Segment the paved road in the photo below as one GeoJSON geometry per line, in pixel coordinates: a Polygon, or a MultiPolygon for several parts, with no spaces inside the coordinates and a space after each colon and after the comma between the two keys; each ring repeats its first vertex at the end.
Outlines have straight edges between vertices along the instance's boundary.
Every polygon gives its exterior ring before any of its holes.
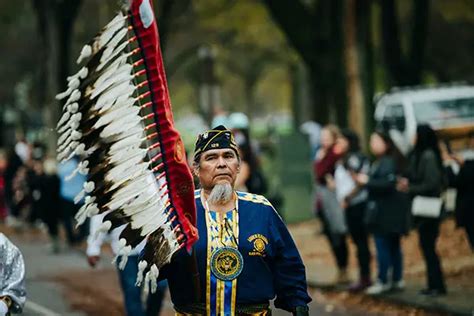
{"type": "MultiPolygon", "coordinates": [[[[25,307],[24,315],[28,316],[39,315],[53,315],[82,316],[87,314],[76,311],[72,311],[69,304],[69,300],[65,296],[65,288],[51,277],[55,275],[59,275],[67,273],[90,271],[85,262],[84,254],[77,250],[66,250],[58,255],[53,255],[49,252],[47,241],[43,238],[25,240],[25,238],[9,237],[19,246],[25,258],[27,270],[27,280],[28,302],[25,307]]],[[[348,315],[361,316],[368,314],[361,311],[346,310],[343,306],[336,306],[318,301],[310,304],[310,315],[348,315]]],[[[165,304],[165,315],[172,315],[172,306],[169,298],[165,304]]],[[[273,315],[288,315],[288,313],[275,309],[273,315]]],[[[109,258],[104,258],[103,263],[110,262],[109,258]]]]}

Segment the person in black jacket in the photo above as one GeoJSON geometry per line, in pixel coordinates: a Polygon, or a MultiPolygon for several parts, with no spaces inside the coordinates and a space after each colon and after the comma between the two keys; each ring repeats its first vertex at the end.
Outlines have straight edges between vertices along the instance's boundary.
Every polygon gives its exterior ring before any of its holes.
{"type": "Polygon", "coordinates": [[[408,201],[404,194],[397,192],[396,183],[397,176],[401,171],[401,155],[388,135],[380,132],[376,132],[371,135],[370,142],[371,151],[376,158],[372,165],[368,176],[362,172],[355,176],[356,182],[367,189],[369,194],[366,215],[366,222],[369,230],[374,236],[377,257],[378,277],[376,282],[366,290],[366,294],[379,294],[395,288],[400,290],[404,288],[402,251],[400,242],[402,235],[408,231],[408,201]],[[389,280],[389,271],[392,278],[389,280]]]}
{"type": "Polygon", "coordinates": [[[348,288],[350,291],[355,292],[364,290],[371,285],[370,268],[370,263],[371,255],[369,247],[369,235],[366,225],[364,221],[367,204],[368,191],[363,188],[357,186],[351,174],[364,173],[369,173],[370,163],[367,157],[361,152],[359,138],[355,132],[346,129],[341,131],[341,135],[337,138],[337,144],[341,150],[343,156],[336,166],[335,175],[335,186],[337,198],[345,212],[346,223],[351,237],[356,247],[359,270],[359,280],[348,288]]]}
{"type": "MultiPolygon", "coordinates": [[[[414,150],[411,155],[409,170],[409,178],[400,178],[397,187],[400,191],[408,192],[411,197],[419,196],[430,197],[440,197],[445,183],[444,175],[444,169],[440,152],[438,139],[432,128],[427,125],[422,124],[417,127],[417,131],[414,150]]],[[[427,288],[421,290],[420,294],[430,296],[436,296],[446,294],[446,288],[439,258],[436,252],[436,241],[439,235],[440,218],[416,217],[416,221],[418,228],[420,246],[425,260],[427,275],[427,288]]]]}
{"type": "Polygon", "coordinates": [[[452,155],[455,160],[456,160],[460,167],[459,173],[453,178],[454,186],[457,191],[455,212],[457,225],[460,227],[464,227],[472,250],[474,253],[474,173],[474,155],[471,154],[474,149],[474,133],[470,133],[468,141],[469,141],[468,146],[471,152],[467,151],[465,157],[452,155]]]}

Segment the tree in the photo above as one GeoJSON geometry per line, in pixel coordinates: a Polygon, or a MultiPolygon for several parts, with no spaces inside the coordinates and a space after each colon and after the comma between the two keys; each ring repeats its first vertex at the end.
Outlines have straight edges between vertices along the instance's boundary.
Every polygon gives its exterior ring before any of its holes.
{"type": "Polygon", "coordinates": [[[289,41],[307,65],[312,83],[313,101],[313,118],[321,123],[326,123],[331,120],[343,126],[346,126],[347,109],[346,105],[345,78],[343,70],[343,60],[342,56],[343,48],[342,26],[343,0],[323,1],[316,1],[309,4],[300,0],[289,1],[283,0],[265,0],[264,2],[275,20],[280,26],[289,41]]]}
{"type": "Polygon", "coordinates": [[[395,0],[381,0],[380,2],[382,13],[382,40],[386,66],[390,76],[391,84],[402,86],[407,85],[415,85],[421,83],[424,66],[424,55],[428,31],[428,23],[430,12],[430,0],[412,0],[412,17],[411,22],[412,28],[408,35],[406,54],[403,53],[402,44],[404,42],[400,34],[399,19],[395,0]]]}
{"type": "MultiPolygon", "coordinates": [[[[32,4],[37,17],[38,33],[40,39],[39,62],[40,68],[36,91],[38,103],[44,112],[46,126],[51,130],[56,126],[61,108],[59,104],[54,98],[57,93],[64,90],[67,85],[66,78],[70,74],[71,52],[71,47],[74,29],[74,24],[80,8],[82,0],[33,0],[32,4]]],[[[56,141],[55,134],[51,134],[48,140],[50,150],[55,149],[56,141]]]]}
{"type": "Polygon", "coordinates": [[[358,27],[356,9],[356,4],[357,0],[346,0],[344,14],[344,25],[345,43],[344,47],[346,74],[347,82],[348,108],[348,122],[350,127],[359,134],[362,139],[366,139],[366,123],[364,99],[360,70],[360,63],[359,48],[357,36],[358,32],[358,27]]]}

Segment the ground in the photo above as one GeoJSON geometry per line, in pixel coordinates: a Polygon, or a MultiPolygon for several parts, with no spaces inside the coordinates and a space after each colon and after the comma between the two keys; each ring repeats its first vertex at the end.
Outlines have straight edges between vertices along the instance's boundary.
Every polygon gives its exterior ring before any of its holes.
{"type": "MultiPolygon", "coordinates": [[[[85,247],[74,249],[66,249],[58,255],[53,255],[48,252],[48,240],[43,232],[36,230],[29,230],[19,233],[0,224],[0,230],[10,236],[23,252],[27,263],[29,292],[31,303],[47,307],[62,315],[123,315],[122,300],[115,269],[110,263],[111,253],[106,249],[104,257],[98,269],[91,269],[87,266],[83,251],[85,247]],[[51,289],[46,296],[45,288],[51,289]],[[58,297],[53,297],[56,291],[58,297]]],[[[330,285],[322,289],[309,289],[313,300],[311,307],[311,315],[447,315],[439,312],[410,307],[405,304],[395,303],[385,300],[375,299],[361,294],[355,295],[330,286],[335,271],[334,263],[324,236],[319,234],[319,223],[313,220],[300,224],[290,226],[291,232],[301,252],[309,278],[317,278],[319,282],[330,285]]],[[[474,293],[474,261],[463,231],[455,228],[453,220],[449,219],[443,223],[438,248],[446,275],[449,289],[459,288],[468,293],[474,293]]],[[[414,288],[424,282],[424,264],[418,247],[416,232],[403,239],[403,246],[405,266],[405,278],[408,284],[414,288]]],[[[350,247],[351,254],[350,265],[353,271],[351,275],[355,277],[356,265],[352,243],[350,247]]],[[[167,298],[163,315],[173,315],[171,301],[167,298]]],[[[26,308],[26,315],[37,315],[37,309],[26,308]]],[[[458,295],[453,295],[449,300],[454,300],[458,295]]],[[[286,313],[279,312],[275,315],[285,315],[286,313]]]]}

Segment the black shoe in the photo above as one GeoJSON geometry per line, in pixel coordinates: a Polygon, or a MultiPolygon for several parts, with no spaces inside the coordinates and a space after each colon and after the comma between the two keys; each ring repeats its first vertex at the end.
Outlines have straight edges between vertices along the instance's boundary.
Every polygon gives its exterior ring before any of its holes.
{"type": "Polygon", "coordinates": [[[430,297],[434,297],[443,296],[447,294],[446,290],[444,289],[433,289],[425,288],[427,289],[423,289],[418,293],[421,295],[427,296],[430,297]]]}

